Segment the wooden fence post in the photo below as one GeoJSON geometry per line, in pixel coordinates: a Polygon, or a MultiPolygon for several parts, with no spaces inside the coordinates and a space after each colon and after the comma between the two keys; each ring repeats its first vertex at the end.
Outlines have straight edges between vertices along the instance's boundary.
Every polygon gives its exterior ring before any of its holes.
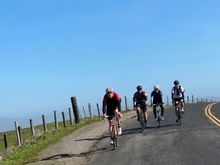
{"type": "Polygon", "coordinates": [[[21,126],[18,126],[18,130],[20,138],[21,145],[25,144],[24,143],[23,139],[22,130],[21,126]]]}
{"type": "Polygon", "coordinates": [[[42,117],[44,131],[46,134],[48,132],[47,128],[46,119],[45,121],[45,116],[43,114],[42,117]]]}
{"type": "Polygon", "coordinates": [[[4,142],[5,148],[7,151],[8,147],[8,141],[7,134],[4,134],[4,142]]]}
{"type": "Polygon", "coordinates": [[[93,117],[92,114],[92,110],[91,103],[89,103],[88,106],[89,114],[91,119],[93,117]]]}
{"type": "Polygon", "coordinates": [[[83,105],[83,110],[85,118],[86,120],[87,117],[84,106],[83,105]]]}
{"type": "Polygon", "coordinates": [[[169,96],[167,94],[167,105],[169,105],[169,96]]]}
{"type": "Polygon", "coordinates": [[[17,139],[17,143],[20,148],[21,145],[21,141],[19,132],[18,127],[18,125],[16,121],[15,122],[15,126],[17,139]]]}
{"type": "Polygon", "coordinates": [[[97,109],[99,117],[101,116],[99,106],[98,102],[96,105],[97,105],[97,109]]]}
{"type": "Polygon", "coordinates": [[[77,103],[76,97],[71,97],[71,100],[73,112],[75,120],[75,122],[77,125],[80,121],[79,115],[79,111],[77,103]]]}
{"type": "Polygon", "coordinates": [[[192,94],[192,103],[194,103],[194,96],[192,94]]]}
{"type": "Polygon", "coordinates": [[[189,105],[190,100],[188,95],[187,98],[187,102],[189,105]]]}
{"type": "Polygon", "coordinates": [[[62,112],[63,124],[64,127],[66,127],[66,123],[65,116],[64,112],[62,112]]]}
{"type": "Polygon", "coordinates": [[[128,109],[127,97],[125,95],[125,107],[127,111],[128,109]]]}
{"type": "Polygon", "coordinates": [[[71,108],[68,108],[69,112],[69,114],[70,124],[73,125],[73,121],[72,117],[71,108]]]}
{"type": "Polygon", "coordinates": [[[32,119],[30,119],[30,123],[31,131],[33,139],[35,139],[36,135],[35,137],[35,131],[32,119]]]}
{"type": "Polygon", "coordinates": [[[56,111],[54,111],[54,115],[55,125],[55,130],[58,130],[58,124],[57,115],[56,111]]]}

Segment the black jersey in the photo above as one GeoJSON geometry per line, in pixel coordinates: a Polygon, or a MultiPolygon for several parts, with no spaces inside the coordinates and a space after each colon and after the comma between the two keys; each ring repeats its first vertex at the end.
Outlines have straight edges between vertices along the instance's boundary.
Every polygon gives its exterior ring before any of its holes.
{"type": "Polygon", "coordinates": [[[151,97],[153,100],[152,99],[153,103],[154,104],[162,104],[163,102],[163,96],[161,90],[157,91],[159,92],[153,91],[152,90],[151,97]]]}
{"type": "Polygon", "coordinates": [[[146,92],[142,91],[141,93],[137,92],[134,94],[133,101],[136,102],[136,105],[146,105],[147,103],[146,102],[147,100],[147,96],[146,92]]]}

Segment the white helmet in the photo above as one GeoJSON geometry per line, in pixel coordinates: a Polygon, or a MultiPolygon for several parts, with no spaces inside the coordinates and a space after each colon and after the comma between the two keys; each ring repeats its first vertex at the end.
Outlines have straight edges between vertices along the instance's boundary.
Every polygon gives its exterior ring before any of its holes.
{"type": "Polygon", "coordinates": [[[111,92],[113,92],[113,88],[109,87],[106,89],[106,93],[111,92]]]}
{"type": "Polygon", "coordinates": [[[159,91],[159,85],[154,85],[154,89],[158,89],[159,91]]]}

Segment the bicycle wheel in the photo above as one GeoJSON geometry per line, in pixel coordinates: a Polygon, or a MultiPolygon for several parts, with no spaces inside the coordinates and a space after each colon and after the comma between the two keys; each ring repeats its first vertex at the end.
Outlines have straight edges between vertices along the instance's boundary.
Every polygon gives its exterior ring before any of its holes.
{"type": "Polygon", "coordinates": [[[115,147],[118,147],[118,137],[116,137],[115,140],[115,147]]]}
{"type": "Polygon", "coordinates": [[[161,119],[159,113],[158,115],[158,127],[160,127],[160,123],[161,119]]]}
{"type": "Polygon", "coordinates": [[[116,140],[115,139],[117,138],[113,138],[113,148],[115,151],[116,147],[116,140]]]}
{"type": "Polygon", "coordinates": [[[140,113],[140,122],[141,132],[145,131],[144,130],[145,125],[144,122],[144,115],[142,110],[140,113]]]}
{"type": "Polygon", "coordinates": [[[181,118],[182,118],[180,110],[179,111],[179,123],[181,126],[181,118]]]}
{"type": "Polygon", "coordinates": [[[178,108],[177,111],[177,116],[179,125],[181,125],[181,115],[180,108],[178,108]]]}
{"type": "Polygon", "coordinates": [[[116,148],[116,144],[115,140],[116,138],[116,134],[115,125],[113,125],[112,128],[112,133],[113,147],[114,151],[116,148]]]}

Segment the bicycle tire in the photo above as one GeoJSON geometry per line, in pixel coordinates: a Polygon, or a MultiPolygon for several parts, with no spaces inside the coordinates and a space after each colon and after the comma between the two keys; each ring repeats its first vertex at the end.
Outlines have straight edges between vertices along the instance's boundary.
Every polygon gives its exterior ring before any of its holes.
{"type": "Polygon", "coordinates": [[[180,109],[178,106],[177,116],[179,123],[178,121],[179,125],[181,125],[181,117],[182,119],[180,109]]]}
{"type": "Polygon", "coordinates": [[[116,143],[115,145],[116,141],[115,143],[115,137],[113,140],[113,149],[116,150],[116,143]]]}
{"type": "Polygon", "coordinates": [[[182,122],[181,119],[182,118],[180,110],[179,111],[179,124],[181,125],[182,122]]]}
{"type": "Polygon", "coordinates": [[[140,122],[141,132],[145,131],[144,130],[145,125],[144,122],[144,114],[142,110],[141,109],[140,116],[140,122]]]}
{"type": "Polygon", "coordinates": [[[158,127],[159,129],[161,122],[160,124],[161,120],[160,109],[157,109],[159,108],[157,104],[157,107],[156,106],[157,110],[156,108],[157,115],[158,127]]]}
{"type": "Polygon", "coordinates": [[[118,147],[118,138],[116,136],[115,141],[115,146],[118,147]]]}
{"type": "Polygon", "coordinates": [[[160,122],[161,120],[159,114],[158,116],[158,127],[160,127],[160,122]]]}

